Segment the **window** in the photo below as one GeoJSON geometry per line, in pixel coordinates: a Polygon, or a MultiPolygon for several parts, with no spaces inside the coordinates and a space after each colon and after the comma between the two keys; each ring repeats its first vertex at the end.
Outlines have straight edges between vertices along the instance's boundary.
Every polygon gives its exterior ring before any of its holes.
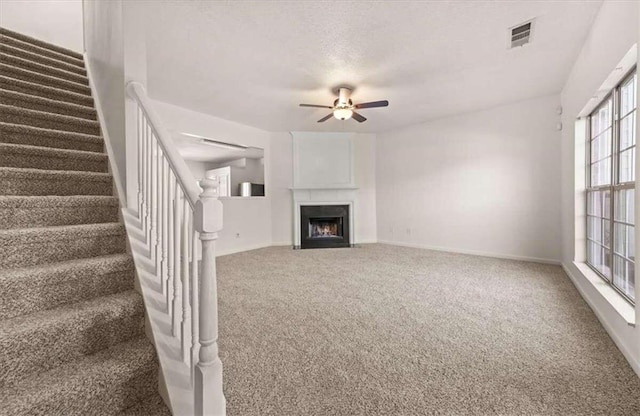
{"type": "Polygon", "coordinates": [[[636,89],[637,77],[635,68],[590,115],[588,140],[589,158],[587,180],[587,264],[631,302],[635,301],[635,283],[634,279],[635,257],[634,225],[635,169],[636,89]]]}

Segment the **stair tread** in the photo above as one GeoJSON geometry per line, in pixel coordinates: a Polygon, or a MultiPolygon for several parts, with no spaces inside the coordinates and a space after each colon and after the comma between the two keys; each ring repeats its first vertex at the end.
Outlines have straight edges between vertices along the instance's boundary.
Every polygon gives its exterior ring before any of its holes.
{"type": "MultiPolygon", "coordinates": [[[[58,89],[70,90],[77,93],[89,96],[91,95],[91,91],[89,85],[72,81],[67,79],[45,74],[27,69],[19,66],[11,65],[0,62],[0,69],[13,74],[10,78],[14,78],[17,76],[23,76],[29,78],[29,82],[40,84],[46,86],[55,85],[58,89]]],[[[4,77],[8,74],[3,73],[4,77]]]]}
{"type": "Polygon", "coordinates": [[[152,346],[146,338],[142,336],[119,344],[73,362],[67,363],[43,373],[33,375],[12,386],[0,390],[0,397],[4,397],[3,411],[9,414],[20,414],[26,409],[37,408],[40,403],[55,400],[57,405],[63,407],[54,414],[66,414],[65,409],[70,399],[79,401],[83,403],[72,403],[76,407],[86,407],[87,411],[91,411],[92,401],[102,393],[107,391],[115,385],[126,384],[137,374],[152,371],[156,364],[155,352],[152,346]]]}
{"type": "Polygon", "coordinates": [[[81,75],[87,75],[86,71],[84,67],[78,66],[62,60],[47,56],[38,54],[15,46],[0,42],[0,51],[9,55],[17,56],[26,59],[43,63],[46,62],[50,65],[65,69],[68,71],[77,73],[81,75]]]}
{"type": "MultiPolygon", "coordinates": [[[[140,294],[133,290],[123,292],[65,305],[49,310],[41,311],[0,321],[0,331],[3,335],[2,342],[12,342],[17,337],[21,334],[35,332],[41,332],[52,327],[73,326],[76,331],[82,324],[91,325],[96,317],[105,317],[105,312],[118,312],[124,305],[143,302],[140,294]],[[9,337],[5,341],[5,336],[9,337]]],[[[7,351],[3,351],[0,355],[1,356],[7,351]]]]}
{"type": "MultiPolygon", "coordinates": [[[[68,111],[88,115],[94,117],[92,121],[96,119],[96,111],[94,107],[60,101],[36,95],[25,93],[0,88],[0,97],[5,97],[11,99],[16,99],[27,102],[35,103],[53,108],[64,109],[68,111]]],[[[80,119],[85,117],[76,117],[80,119]]],[[[22,109],[26,107],[18,107],[22,109]]]]}
{"type": "Polygon", "coordinates": [[[114,254],[49,263],[33,266],[29,266],[0,270],[0,291],[3,295],[3,303],[0,303],[0,319],[8,319],[44,310],[50,310],[60,306],[121,292],[134,288],[134,275],[135,267],[132,256],[126,253],[114,254]]]}
{"type": "Polygon", "coordinates": [[[21,132],[24,134],[31,134],[39,136],[44,136],[58,138],[60,139],[79,140],[91,142],[102,145],[104,142],[102,137],[83,133],[73,132],[69,132],[38,127],[21,124],[9,123],[0,121],[0,132],[4,131],[7,132],[21,132]]]}
{"type": "Polygon", "coordinates": [[[30,266],[3,270],[0,274],[0,282],[4,280],[11,281],[28,278],[35,275],[43,276],[44,275],[54,275],[58,273],[71,272],[75,270],[88,270],[97,271],[101,269],[109,269],[113,270],[114,266],[122,270],[126,270],[132,263],[132,258],[130,254],[126,253],[113,254],[95,257],[70,260],[60,262],[48,263],[34,266],[30,266]]]}
{"type": "Polygon", "coordinates": [[[4,188],[3,195],[29,195],[33,196],[40,195],[113,195],[113,177],[108,173],[88,171],[48,170],[33,168],[0,167],[0,189],[4,188]]]}
{"type": "Polygon", "coordinates": [[[78,195],[60,196],[56,195],[34,196],[26,196],[0,195],[0,208],[8,208],[25,207],[29,208],[40,207],[92,206],[99,205],[116,206],[120,205],[117,197],[112,196],[96,195],[78,195]]]}
{"type": "Polygon", "coordinates": [[[70,149],[63,149],[29,145],[10,143],[0,143],[0,151],[4,151],[14,153],[20,153],[34,155],[40,155],[55,158],[73,158],[92,159],[98,161],[106,160],[108,157],[105,153],[101,153],[70,149]]]}
{"type": "Polygon", "coordinates": [[[89,181],[93,180],[96,181],[111,180],[111,174],[109,173],[85,171],[52,170],[28,168],[0,167],[0,175],[9,173],[10,174],[26,176],[42,176],[57,177],[62,179],[66,177],[76,177],[89,181]]]}
{"type": "Polygon", "coordinates": [[[78,52],[47,42],[41,40],[21,33],[10,30],[6,28],[0,27],[0,35],[12,38],[21,42],[30,44],[37,47],[42,49],[46,49],[71,58],[74,58],[80,62],[82,62],[82,54],[78,52]]]}
{"type": "Polygon", "coordinates": [[[67,304],[48,310],[43,310],[0,321],[0,386],[14,385],[35,372],[41,373],[139,336],[144,330],[144,310],[142,296],[132,289],[67,304]]]}
{"type": "Polygon", "coordinates": [[[31,242],[48,241],[70,238],[76,238],[100,236],[120,235],[125,233],[124,225],[120,223],[114,222],[112,223],[106,223],[86,224],[57,226],[0,230],[0,242],[14,242],[19,239],[31,242]]]}
{"type": "Polygon", "coordinates": [[[43,84],[20,79],[5,75],[0,75],[0,83],[6,90],[12,90],[12,87],[17,87],[31,91],[38,91],[37,96],[57,96],[60,102],[72,102],[78,104],[81,102],[93,106],[93,98],[88,95],[43,84]],[[64,96],[64,100],[60,98],[64,96]]]}
{"type": "Polygon", "coordinates": [[[84,85],[88,85],[88,80],[86,75],[82,75],[59,68],[41,63],[39,62],[0,52],[0,61],[4,62],[7,65],[18,67],[41,74],[54,77],[60,79],[78,83],[84,85]]]}
{"type": "MultiPolygon", "coordinates": [[[[0,104],[0,109],[4,114],[5,118],[8,113],[20,114],[29,116],[31,118],[47,119],[71,125],[82,125],[99,129],[101,124],[96,120],[89,120],[84,118],[60,114],[36,110],[4,104],[0,104]]],[[[66,131],[61,129],[55,129],[53,130],[66,131]]]]}
{"type": "Polygon", "coordinates": [[[33,53],[60,61],[63,61],[69,64],[83,69],[86,67],[83,59],[62,53],[43,47],[6,35],[2,33],[2,29],[0,26],[0,44],[12,46],[21,50],[28,51],[33,53]]]}

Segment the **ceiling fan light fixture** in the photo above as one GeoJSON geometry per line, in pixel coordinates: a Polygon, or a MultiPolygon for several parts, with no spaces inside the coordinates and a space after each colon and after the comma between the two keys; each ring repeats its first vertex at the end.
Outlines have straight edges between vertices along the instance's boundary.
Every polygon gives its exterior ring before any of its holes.
{"type": "Polygon", "coordinates": [[[333,112],[333,116],[337,119],[342,120],[346,120],[352,117],[353,113],[353,111],[349,108],[335,108],[333,112]]]}

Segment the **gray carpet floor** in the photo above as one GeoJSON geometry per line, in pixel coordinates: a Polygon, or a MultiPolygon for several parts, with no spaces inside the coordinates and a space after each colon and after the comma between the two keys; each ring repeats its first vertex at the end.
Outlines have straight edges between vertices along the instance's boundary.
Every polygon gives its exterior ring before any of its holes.
{"type": "Polygon", "coordinates": [[[228,415],[640,415],[640,381],[559,266],[555,266],[380,245],[368,245],[355,249],[297,250],[277,246],[218,258],[220,309],[220,341],[228,415]]]}

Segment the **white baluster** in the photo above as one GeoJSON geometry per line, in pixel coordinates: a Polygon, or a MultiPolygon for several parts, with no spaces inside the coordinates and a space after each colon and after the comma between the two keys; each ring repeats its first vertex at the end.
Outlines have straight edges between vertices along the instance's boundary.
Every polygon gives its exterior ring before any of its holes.
{"type": "Polygon", "coordinates": [[[198,247],[199,235],[195,228],[194,213],[191,218],[191,228],[192,232],[190,240],[191,240],[191,290],[190,297],[192,314],[191,321],[191,329],[192,335],[190,356],[191,378],[193,384],[195,373],[195,368],[197,361],[199,350],[199,284],[198,247]]]}
{"type": "Polygon", "coordinates": [[[166,162],[163,153],[160,161],[162,169],[161,171],[162,193],[161,199],[162,213],[162,254],[161,271],[164,283],[166,296],[165,300],[169,314],[170,316],[172,314],[171,305],[172,293],[171,295],[172,287],[169,277],[168,260],[169,231],[170,233],[169,220],[169,208],[168,179],[166,162]]]}
{"type": "Polygon", "coordinates": [[[173,199],[172,203],[173,207],[172,209],[171,224],[172,228],[170,250],[172,261],[170,265],[172,269],[173,279],[173,312],[172,329],[174,337],[179,337],[181,333],[180,326],[182,319],[182,296],[181,289],[180,266],[180,211],[181,205],[179,202],[179,198],[176,180],[172,173],[172,179],[170,182],[170,188],[172,191],[173,199]]]}
{"type": "MultiPolygon", "coordinates": [[[[152,175],[154,184],[152,192],[154,213],[153,218],[153,239],[154,243],[153,256],[155,263],[156,271],[156,275],[160,277],[160,283],[163,283],[161,271],[162,249],[161,232],[162,222],[161,218],[162,212],[160,199],[162,186],[160,174],[161,174],[160,162],[160,150],[157,141],[153,139],[154,154],[152,158],[154,166],[153,167],[154,174],[152,175]]],[[[164,286],[162,292],[164,294],[164,286]]]]}
{"type": "Polygon", "coordinates": [[[142,202],[142,169],[143,165],[142,134],[142,112],[138,106],[137,117],[137,135],[136,139],[137,149],[137,189],[138,207],[137,211],[138,219],[142,224],[143,219],[142,202]]]}
{"type": "MultiPolygon", "coordinates": [[[[167,268],[168,282],[170,294],[169,302],[170,308],[170,316],[175,317],[175,300],[174,265],[173,267],[174,259],[174,253],[173,249],[174,245],[174,234],[173,219],[174,215],[173,192],[172,178],[170,174],[170,169],[167,169],[167,186],[165,189],[167,192],[167,241],[167,268]]],[[[172,319],[172,332],[175,336],[176,331],[172,319]]]]}
{"type": "Polygon", "coordinates": [[[154,140],[156,151],[154,156],[155,166],[155,174],[154,174],[156,185],[154,192],[155,196],[156,226],[155,234],[156,238],[155,255],[156,271],[156,275],[160,278],[160,282],[162,286],[162,292],[164,295],[164,281],[161,268],[162,256],[162,204],[161,200],[162,188],[162,182],[161,173],[162,171],[160,163],[160,150],[158,142],[154,140]]]}
{"type": "Polygon", "coordinates": [[[145,219],[146,215],[145,204],[145,184],[144,180],[146,159],[145,148],[146,143],[144,131],[145,120],[141,109],[138,106],[138,134],[137,139],[139,143],[140,150],[138,155],[139,165],[139,172],[140,172],[138,180],[140,185],[139,206],[138,216],[140,221],[141,229],[146,232],[146,226],[145,219]]]}
{"type": "Polygon", "coordinates": [[[182,194],[183,200],[182,211],[183,209],[181,232],[181,268],[182,290],[182,296],[183,318],[181,324],[182,356],[184,362],[190,366],[191,325],[190,312],[191,308],[190,304],[189,267],[189,243],[190,225],[189,218],[190,208],[188,204],[186,196],[182,194]]]}
{"type": "Polygon", "coordinates": [[[196,416],[213,415],[224,415],[226,411],[226,405],[222,387],[222,363],[218,355],[218,316],[216,270],[215,245],[219,232],[222,228],[222,205],[217,197],[216,182],[206,179],[200,182],[204,190],[195,206],[195,227],[200,233],[200,240],[202,244],[202,265],[201,269],[199,313],[200,320],[199,325],[200,343],[199,360],[195,370],[194,390],[195,412],[196,416]]]}
{"type": "Polygon", "coordinates": [[[141,144],[142,152],[141,158],[142,166],[142,176],[141,181],[142,187],[141,198],[142,196],[141,211],[141,222],[142,228],[145,233],[145,239],[147,236],[148,222],[147,208],[148,202],[146,198],[147,196],[147,184],[146,180],[147,172],[147,165],[148,161],[147,156],[147,142],[146,138],[145,129],[146,120],[141,110],[142,123],[139,140],[143,143],[141,144]]]}
{"type": "MultiPolygon", "coordinates": [[[[153,158],[152,136],[149,130],[148,122],[145,118],[147,128],[146,128],[147,154],[147,173],[146,177],[147,185],[146,205],[148,218],[147,227],[147,241],[150,247],[152,246],[151,242],[154,237],[152,232],[153,226],[150,222],[152,222],[152,200],[153,186],[152,182],[153,168],[152,164],[153,158]]],[[[150,258],[154,259],[155,253],[150,248],[150,258]]]]}

